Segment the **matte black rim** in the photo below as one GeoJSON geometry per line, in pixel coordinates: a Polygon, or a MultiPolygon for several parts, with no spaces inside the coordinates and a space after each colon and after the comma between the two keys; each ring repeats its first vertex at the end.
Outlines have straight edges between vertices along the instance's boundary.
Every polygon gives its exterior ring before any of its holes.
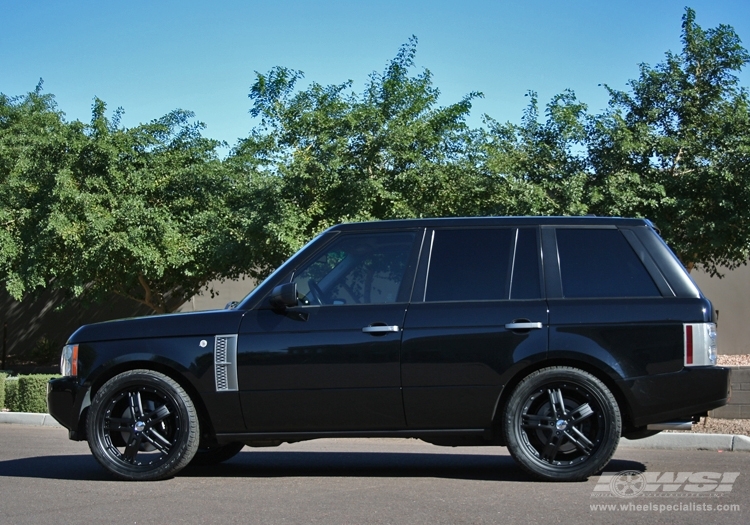
{"type": "Polygon", "coordinates": [[[568,382],[557,382],[548,384],[532,392],[523,404],[519,420],[522,445],[531,458],[544,466],[572,467],[583,463],[595,454],[601,446],[605,433],[606,422],[601,404],[589,390],[579,385],[568,382]]]}
{"type": "Polygon", "coordinates": [[[176,445],[180,440],[183,430],[176,402],[170,395],[156,388],[143,386],[135,386],[124,389],[112,397],[108,403],[102,419],[100,429],[105,453],[114,461],[126,467],[135,468],[154,468],[166,462],[176,451],[176,445]]]}

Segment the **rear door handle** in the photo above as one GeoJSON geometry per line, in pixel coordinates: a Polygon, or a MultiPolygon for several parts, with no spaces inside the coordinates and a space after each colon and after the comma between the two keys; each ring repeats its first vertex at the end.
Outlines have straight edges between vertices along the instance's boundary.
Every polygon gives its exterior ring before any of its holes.
{"type": "Polygon", "coordinates": [[[543,322],[513,322],[505,324],[505,328],[509,330],[522,330],[535,329],[539,329],[543,328],[543,322]]]}
{"type": "Polygon", "coordinates": [[[376,334],[380,333],[399,332],[399,326],[367,326],[362,328],[362,332],[367,333],[376,334]]]}

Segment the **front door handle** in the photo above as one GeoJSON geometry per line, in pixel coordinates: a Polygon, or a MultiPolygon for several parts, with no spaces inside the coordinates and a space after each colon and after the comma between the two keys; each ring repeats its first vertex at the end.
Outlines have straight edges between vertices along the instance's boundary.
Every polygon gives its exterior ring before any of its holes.
{"type": "Polygon", "coordinates": [[[535,329],[539,329],[543,328],[543,322],[513,322],[505,324],[505,328],[509,330],[522,330],[535,329]]]}
{"type": "Polygon", "coordinates": [[[384,333],[395,332],[399,332],[399,326],[367,326],[362,328],[362,332],[367,333],[375,334],[384,333]]]}

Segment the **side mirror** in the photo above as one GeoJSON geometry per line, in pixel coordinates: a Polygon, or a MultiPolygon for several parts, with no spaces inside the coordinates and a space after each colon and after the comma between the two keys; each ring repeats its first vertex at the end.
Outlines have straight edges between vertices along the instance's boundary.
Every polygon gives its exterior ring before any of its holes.
{"type": "Polygon", "coordinates": [[[297,290],[297,283],[286,283],[276,286],[272,291],[269,299],[272,307],[276,309],[285,309],[289,307],[293,307],[298,305],[297,290]]]}

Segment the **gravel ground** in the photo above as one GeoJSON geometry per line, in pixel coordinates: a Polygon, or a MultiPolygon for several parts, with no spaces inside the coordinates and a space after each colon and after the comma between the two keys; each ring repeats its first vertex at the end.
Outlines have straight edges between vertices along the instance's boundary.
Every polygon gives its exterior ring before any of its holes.
{"type": "Polygon", "coordinates": [[[750,354],[746,354],[742,355],[717,355],[717,364],[723,366],[750,366],[750,354]]]}
{"type": "Polygon", "coordinates": [[[750,419],[723,419],[709,417],[701,419],[699,423],[693,425],[692,432],[697,433],[724,434],[733,434],[750,436],[750,419]]]}

